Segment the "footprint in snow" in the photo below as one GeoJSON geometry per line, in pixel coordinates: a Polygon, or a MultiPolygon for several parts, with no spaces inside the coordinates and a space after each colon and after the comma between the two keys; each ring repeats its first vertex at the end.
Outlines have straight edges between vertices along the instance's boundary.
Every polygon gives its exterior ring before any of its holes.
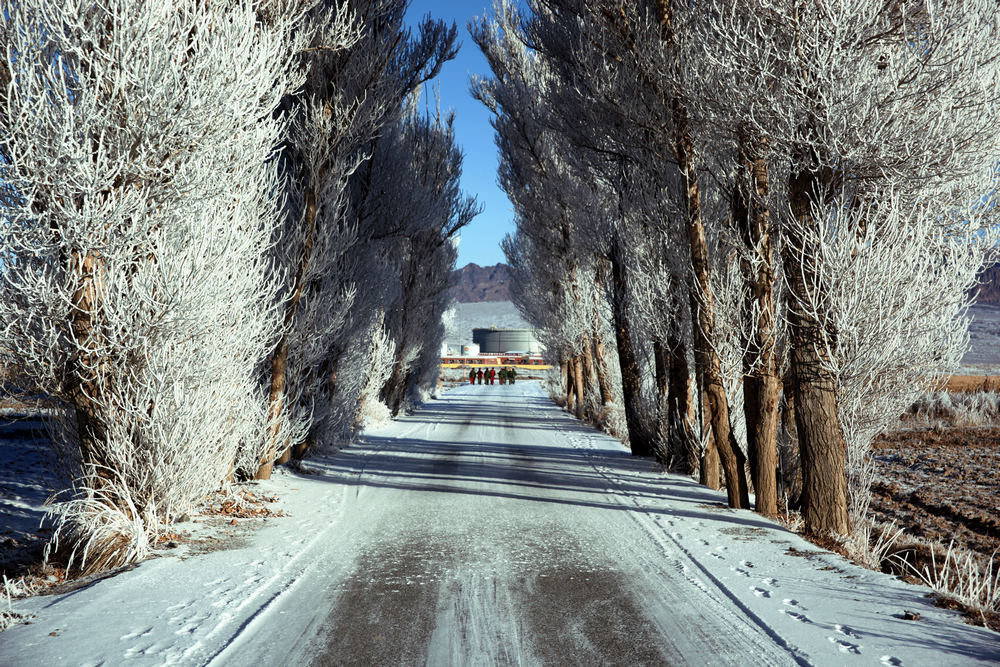
{"type": "Polygon", "coordinates": [[[811,623],[811,620],[803,614],[802,614],[784,609],[779,609],[778,612],[786,615],[793,619],[806,624],[811,623]]]}
{"type": "Polygon", "coordinates": [[[741,562],[740,560],[740,565],[746,568],[751,568],[755,567],[753,563],[747,560],[742,560],[741,562]]]}
{"type": "Polygon", "coordinates": [[[829,641],[837,645],[841,653],[849,653],[857,655],[861,655],[861,646],[833,637],[828,637],[829,641]]]}
{"type": "Polygon", "coordinates": [[[198,629],[199,625],[198,623],[193,623],[189,622],[177,630],[173,633],[180,636],[193,634],[198,629]]]}
{"type": "Polygon", "coordinates": [[[153,629],[154,628],[150,627],[143,630],[138,630],[134,632],[121,636],[120,640],[124,641],[128,640],[147,636],[151,634],[153,629]]]}
{"type": "Polygon", "coordinates": [[[155,644],[151,644],[144,647],[133,647],[126,650],[123,656],[128,659],[133,659],[142,656],[151,655],[155,655],[157,652],[153,650],[156,645],[155,644]]]}
{"type": "Polygon", "coordinates": [[[857,638],[861,638],[861,635],[849,627],[838,624],[834,626],[837,632],[843,635],[850,637],[857,638]]]}
{"type": "Polygon", "coordinates": [[[776,579],[772,578],[764,578],[760,581],[765,584],[772,587],[776,587],[778,583],[776,579]]]}
{"type": "Polygon", "coordinates": [[[724,556],[714,552],[706,552],[706,555],[708,555],[717,559],[721,560],[725,560],[724,556]]]}
{"type": "Polygon", "coordinates": [[[751,587],[752,592],[753,590],[754,595],[758,597],[768,598],[772,597],[770,591],[757,587],[751,587]]]}
{"type": "Polygon", "coordinates": [[[888,667],[900,667],[903,663],[900,659],[890,655],[885,655],[880,658],[880,663],[888,667]]]}
{"type": "Polygon", "coordinates": [[[746,577],[750,577],[752,575],[747,571],[737,567],[731,567],[730,569],[734,572],[741,575],[746,577]]]}
{"type": "Polygon", "coordinates": [[[794,607],[800,607],[800,603],[797,600],[793,599],[783,599],[782,603],[787,606],[794,607]]]}

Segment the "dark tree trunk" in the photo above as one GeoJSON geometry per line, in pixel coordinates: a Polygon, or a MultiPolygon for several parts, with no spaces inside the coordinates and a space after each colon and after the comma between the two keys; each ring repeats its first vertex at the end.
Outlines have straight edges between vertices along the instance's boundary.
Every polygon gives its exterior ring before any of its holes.
{"type": "Polygon", "coordinates": [[[649,456],[653,454],[653,443],[649,430],[643,421],[641,398],[641,378],[639,366],[633,345],[630,324],[625,311],[626,271],[619,240],[615,239],[611,252],[613,295],[613,311],[614,325],[619,358],[626,422],[628,430],[631,453],[636,456],[649,456]]]}
{"type": "Polygon", "coordinates": [[[682,474],[691,474],[698,465],[697,451],[695,447],[695,439],[691,429],[695,423],[694,405],[692,398],[692,383],[685,345],[677,338],[672,346],[673,351],[669,366],[668,399],[668,436],[670,448],[674,455],[674,470],[682,474]]]}
{"type": "Polygon", "coordinates": [[[303,222],[305,229],[305,236],[303,248],[296,271],[295,280],[291,297],[285,307],[284,323],[284,331],[271,359],[271,381],[269,395],[268,412],[271,425],[265,445],[265,450],[253,479],[269,479],[273,468],[274,460],[290,445],[287,441],[279,443],[281,417],[286,407],[284,403],[289,346],[288,337],[306,287],[305,280],[312,261],[312,255],[315,239],[318,208],[315,186],[311,184],[306,188],[303,222]]]}
{"type": "Polygon", "coordinates": [[[73,269],[79,273],[80,285],[72,296],[73,308],[71,327],[78,349],[70,362],[68,395],[74,410],[80,459],[87,474],[96,476],[89,483],[96,485],[108,478],[110,463],[106,455],[107,441],[106,426],[99,407],[101,398],[105,393],[102,381],[98,377],[106,368],[107,362],[97,357],[101,334],[98,323],[103,268],[102,262],[96,255],[89,253],[82,257],[78,253],[74,253],[73,269]]]}
{"type": "Polygon", "coordinates": [[[591,346],[588,338],[583,347],[583,351],[581,355],[581,361],[583,378],[584,394],[588,393],[592,390],[595,374],[594,360],[591,346]]]}
{"type": "Polygon", "coordinates": [[[690,161],[693,155],[693,148],[688,137],[683,137],[677,150],[682,156],[682,170],[686,181],[688,216],[688,235],[696,283],[692,317],[695,343],[695,360],[704,383],[703,390],[714,441],[725,476],[729,506],[735,508],[749,508],[749,498],[745,470],[745,458],[731,430],[728,402],[721,377],[721,363],[712,341],[715,329],[714,300],[712,295],[707,243],[701,213],[697,176],[690,161]]]}
{"type": "Polygon", "coordinates": [[[711,407],[705,391],[700,391],[702,411],[701,418],[701,431],[708,434],[707,442],[700,461],[699,470],[699,483],[709,488],[717,490],[721,488],[720,477],[720,463],[718,450],[715,444],[715,439],[710,427],[711,417],[710,413],[711,407]]]}
{"type": "Polygon", "coordinates": [[[576,399],[576,389],[575,378],[576,374],[575,365],[575,358],[569,357],[566,361],[566,371],[565,380],[566,384],[567,410],[574,413],[574,402],[576,399]]]}
{"type": "MultiPolygon", "coordinates": [[[[702,213],[694,147],[689,128],[688,111],[679,94],[675,94],[671,102],[671,114],[674,126],[673,149],[683,179],[686,214],[686,224],[695,281],[694,292],[695,307],[693,309],[695,362],[704,383],[703,387],[711,413],[711,428],[725,474],[729,506],[736,508],[746,508],[750,505],[745,470],[745,458],[731,431],[728,402],[723,387],[720,362],[712,342],[715,334],[714,303],[711,288],[711,270],[702,213]]],[[[672,51],[677,50],[672,21],[673,14],[670,0],[657,0],[655,8],[665,46],[672,51]]],[[[675,53],[672,58],[679,69],[679,59],[675,53]]]]}
{"type": "Polygon", "coordinates": [[[596,335],[593,340],[594,351],[595,367],[602,405],[606,405],[612,402],[613,398],[607,376],[607,363],[603,344],[596,335]]]}
{"type": "Polygon", "coordinates": [[[666,402],[668,391],[671,360],[669,351],[662,341],[657,340],[653,342],[653,347],[655,371],[655,382],[657,393],[658,404],[661,408],[666,406],[666,402]]]}
{"type": "Polygon", "coordinates": [[[583,366],[582,356],[578,355],[573,359],[573,381],[576,398],[576,403],[575,414],[578,420],[583,420],[584,416],[584,403],[583,399],[584,395],[583,366]]]}
{"type": "Polygon", "coordinates": [[[735,187],[733,195],[733,216],[746,253],[741,261],[745,299],[743,306],[745,319],[743,329],[746,333],[743,364],[744,377],[743,390],[750,468],[756,499],[755,509],[759,513],[771,516],[777,514],[777,451],[776,447],[780,388],[775,350],[774,261],[770,231],[768,170],[767,163],[761,156],[766,147],[763,140],[743,140],[743,166],[749,178],[749,187],[735,187]]]}
{"type": "MultiPolygon", "coordinates": [[[[839,420],[834,376],[829,370],[828,338],[835,332],[825,330],[823,323],[801,305],[810,303],[818,284],[812,257],[812,248],[805,247],[805,239],[790,227],[782,251],[782,258],[791,296],[788,300],[788,316],[791,338],[790,370],[793,382],[795,420],[799,446],[803,485],[801,502],[806,531],[813,535],[848,534],[850,527],[848,512],[845,463],[846,449],[839,420]]],[[[814,172],[800,172],[790,175],[788,185],[791,209],[798,225],[808,228],[814,224],[811,208],[813,197],[820,196],[825,184],[814,172]]]]}

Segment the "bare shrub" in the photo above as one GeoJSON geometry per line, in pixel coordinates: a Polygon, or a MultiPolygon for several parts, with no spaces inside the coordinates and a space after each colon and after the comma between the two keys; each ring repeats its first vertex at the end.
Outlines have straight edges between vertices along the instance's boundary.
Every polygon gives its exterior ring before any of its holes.
{"type": "Polygon", "coordinates": [[[60,550],[60,541],[65,542],[69,548],[65,558],[67,574],[75,567],[78,574],[86,575],[118,567],[142,560],[149,555],[157,533],[163,527],[153,504],[141,511],[133,495],[132,481],[118,471],[104,470],[100,487],[82,489],[82,496],[59,504],[49,512],[49,518],[55,518],[54,534],[44,553],[45,561],[60,550]]]}
{"type": "Polygon", "coordinates": [[[866,519],[853,525],[851,534],[840,540],[847,556],[856,562],[874,570],[881,570],[884,564],[891,558],[892,551],[897,542],[903,534],[904,529],[896,526],[894,521],[888,525],[878,523],[871,519],[866,519]]]}
{"type": "Polygon", "coordinates": [[[923,425],[930,426],[943,425],[961,427],[971,427],[990,426],[1000,423],[1000,392],[994,390],[982,392],[952,392],[940,390],[928,392],[918,398],[903,416],[902,422],[908,425],[923,425]]]}
{"type": "Polygon", "coordinates": [[[926,564],[922,567],[915,565],[903,555],[894,557],[902,568],[919,579],[943,598],[954,600],[971,610],[982,614],[1000,612],[1000,570],[995,567],[997,552],[985,560],[970,552],[961,551],[954,548],[954,542],[951,542],[942,557],[938,552],[934,545],[930,545],[930,565],[926,564]]]}

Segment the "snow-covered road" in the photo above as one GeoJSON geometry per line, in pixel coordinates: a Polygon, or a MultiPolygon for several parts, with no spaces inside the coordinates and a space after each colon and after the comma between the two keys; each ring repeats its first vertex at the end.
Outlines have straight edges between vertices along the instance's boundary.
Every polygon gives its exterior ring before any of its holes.
{"type": "Polygon", "coordinates": [[[368,438],[365,445],[339,456],[339,473],[357,489],[346,510],[358,557],[350,574],[336,587],[336,598],[318,642],[322,661],[362,664],[561,664],[569,657],[578,664],[745,663],[748,655],[772,664],[793,663],[793,656],[725,600],[695,587],[621,496],[632,491],[623,479],[617,487],[600,468],[628,470],[633,462],[619,449],[601,451],[578,447],[592,432],[555,411],[547,399],[522,393],[515,387],[463,387],[406,420],[407,434],[368,438]]]}
{"type": "Polygon", "coordinates": [[[924,590],[852,565],[753,513],[726,509],[723,496],[678,476],[661,474],[652,462],[632,458],[619,443],[575,421],[547,400],[535,382],[508,387],[465,386],[448,392],[411,416],[365,435],[360,443],[311,466],[315,475],[282,474],[266,488],[281,493],[289,518],[271,520],[240,548],[179,559],[166,556],[72,594],[15,603],[15,610],[36,615],[35,624],[15,627],[0,635],[0,664],[427,664],[438,665],[579,664],[854,665],[995,664],[1000,657],[1000,635],[958,623],[952,613],[932,607],[924,590]],[[904,610],[920,613],[919,621],[902,620],[904,610]]]}

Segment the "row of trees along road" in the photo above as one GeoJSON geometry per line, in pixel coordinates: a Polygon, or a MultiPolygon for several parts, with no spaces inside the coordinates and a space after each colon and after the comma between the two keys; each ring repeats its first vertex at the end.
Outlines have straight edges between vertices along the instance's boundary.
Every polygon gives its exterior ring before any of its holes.
{"type": "Polygon", "coordinates": [[[967,344],[967,296],[994,237],[991,227],[1000,150],[1000,46],[995,8],[988,1],[888,3],[871,0],[694,0],[529,0],[526,11],[506,0],[495,5],[496,19],[471,25],[494,76],[473,81],[475,95],[492,111],[501,158],[500,180],[515,206],[517,229],[505,242],[517,304],[562,362],[567,400],[580,416],[589,414],[628,441],[634,455],[652,455],[717,489],[723,479],[731,507],[747,507],[751,487],[760,513],[775,514],[780,496],[800,505],[808,533],[848,535],[866,517],[871,476],[869,443],[921,393],[957,365],[967,344]]]}
{"type": "Polygon", "coordinates": [[[3,389],[45,397],[57,449],[76,481],[74,494],[56,507],[57,538],[74,546],[70,558],[87,572],[141,558],[165,525],[228,478],[266,478],[274,463],[350,437],[368,415],[398,411],[436,379],[447,285],[456,258],[455,235],[479,210],[458,188],[462,160],[448,118],[421,110],[417,92],[456,51],[456,29],[425,18],[414,35],[403,26],[404,0],[276,0],[55,2],[28,0],[6,4],[0,24],[0,154],[4,215],[0,231],[0,364],[8,377],[3,389]]]}

